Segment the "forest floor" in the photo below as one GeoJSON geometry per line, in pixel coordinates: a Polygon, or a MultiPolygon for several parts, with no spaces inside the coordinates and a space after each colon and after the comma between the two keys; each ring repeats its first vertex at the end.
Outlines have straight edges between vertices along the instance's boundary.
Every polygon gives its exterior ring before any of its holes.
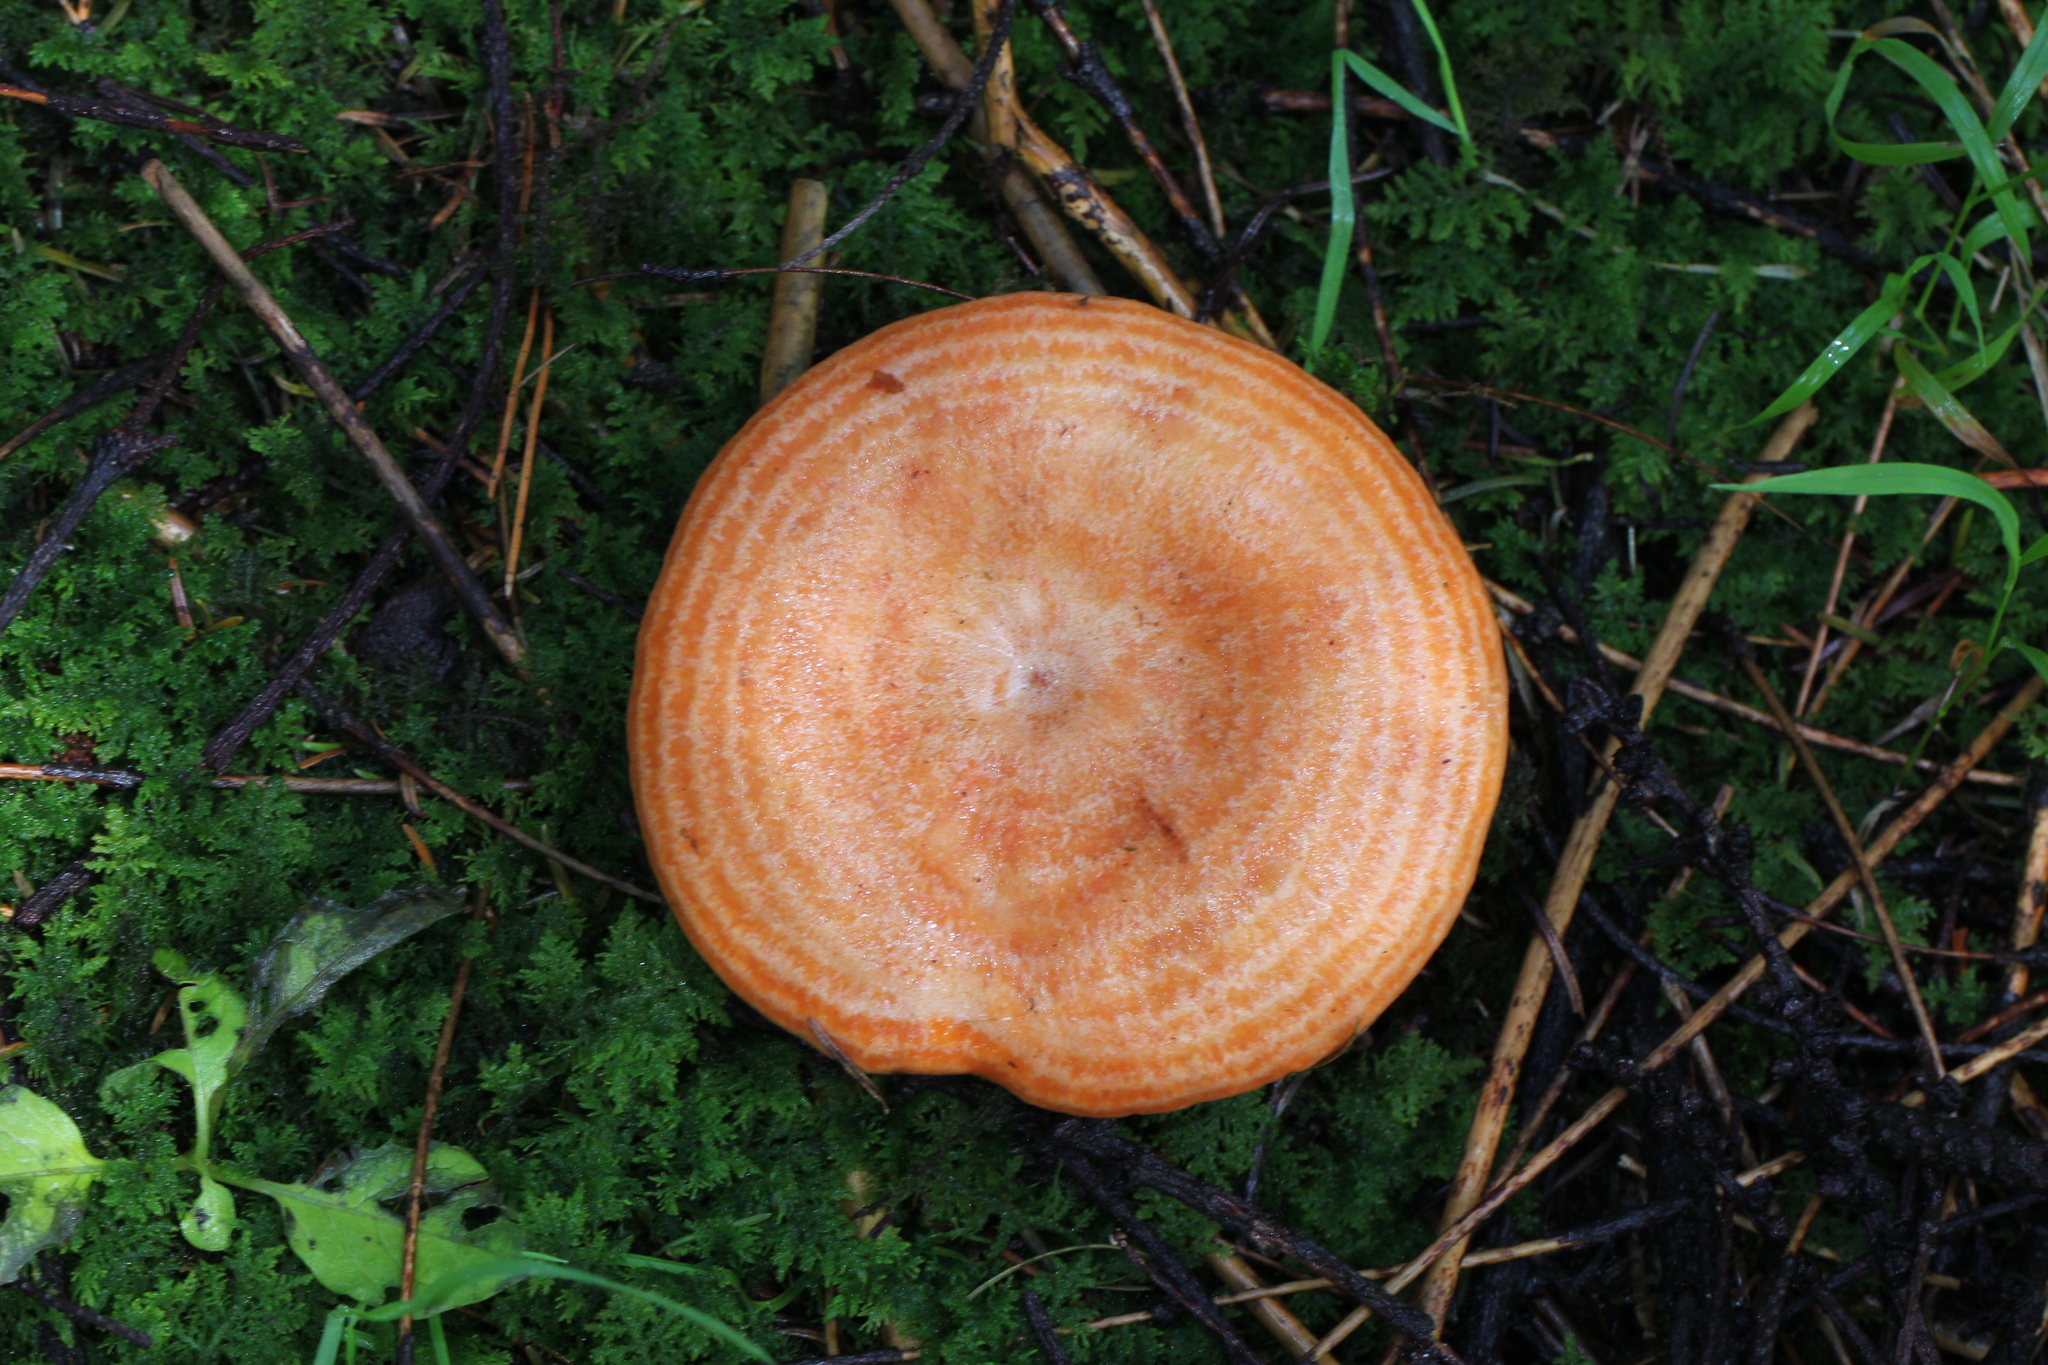
{"type": "Polygon", "coordinates": [[[2032,976],[2048,873],[2048,709],[2023,646],[2048,630],[2048,599],[2016,552],[2040,533],[2048,421],[2037,156],[2047,59],[2018,0],[1888,11],[1864,3],[1328,0],[989,5],[1038,140],[975,142],[976,0],[493,0],[17,1],[0,21],[0,915],[0,1359],[11,1361],[1296,1361],[1340,1328],[1333,1358],[1698,1365],[2033,1360],[2048,1312],[2048,997],[2032,976]],[[765,351],[802,365],[954,296],[1085,287],[1087,282],[1256,335],[1358,402],[1424,473],[1495,591],[1514,690],[1509,774],[1471,901],[1424,975],[1339,1058],[1259,1092],[1121,1123],[1062,1121],[971,1079],[852,1076],[739,1004],[688,946],[652,886],[627,785],[623,719],[639,614],[693,480],[761,402],[765,351]],[[769,300],[802,181],[836,232],[812,334],[769,300]],[[1730,492],[1762,470],[1871,464],[1943,467],[1866,499],[1730,492]],[[1331,104],[1340,48],[1384,74],[1331,104]],[[1347,246],[1329,176],[1349,162],[1357,221],[1347,246]]]}

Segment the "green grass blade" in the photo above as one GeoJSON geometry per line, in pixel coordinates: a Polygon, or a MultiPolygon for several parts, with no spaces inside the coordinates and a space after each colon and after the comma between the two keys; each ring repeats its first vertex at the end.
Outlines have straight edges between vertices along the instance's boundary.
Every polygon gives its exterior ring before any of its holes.
{"type": "Polygon", "coordinates": [[[1953,497],[1986,508],[1996,520],[2009,561],[2009,580],[2020,562],[2019,519],[2015,505],[2000,491],[1975,475],[1944,466],[1904,462],[1859,465],[1777,476],[1749,483],[1715,485],[1716,490],[1854,496],[1919,495],[1953,497]]]}
{"type": "Polygon", "coordinates": [[[1893,351],[1899,369],[1913,392],[1956,438],[1974,450],[2008,464],[2016,464],[1995,437],[1935,376],[1928,372],[1908,347],[1900,346],[1893,351]]]}
{"type": "MultiPolygon", "coordinates": [[[[2044,678],[2048,678],[2048,654],[2037,648],[2021,644],[2015,643],[2011,646],[2024,655],[2034,667],[2044,678]]],[[[2048,31],[2048,26],[2044,26],[2043,31],[2048,31]]]]}
{"type": "MultiPolygon", "coordinates": [[[[1957,136],[1985,186],[1998,186],[2007,179],[2006,170],[1985,128],[1952,76],[1917,49],[1898,39],[1886,38],[1873,42],[1870,48],[1913,78],[1923,91],[1935,102],[1957,136]]],[[[1998,189],[1989,195],[2021,257],[2029,254],[2026,226],[2019,214],[2018,204],[2009,189],[1998,189]]]]}
{"type": "Polygon", "coordinates": [[[1409,92],[1390,76],[1359,55],[1348,50],[1339,50],[1338,57],[1364,82],[1414,116],[1461,137],[1466,136],[1460,113],[1458,122],[1454,122],[1409,92]]]}
{"type": "Polygon", "coordinates": [[[1437,51],[1440,75],[1457,136],[1469,142],[1470,134],[1459,97],[1449,53],[1426,0],[1413,0],[1415,10],[1437,51]]]}
{"type": "Polygon", "coordinates": [[[417,1291],[415,1299],[384,1304],[361,1315],[363,1320],[378,1321],[394,1320],[408,1313],[425,1318],[441,1312],[441,1303],[458,1299],[462,1291],[476,1284],[518,1278],[547,1278],[590,1285],[614,1294],[647,1302],[685,1319],[754,1358],[771,1363],[773,1358],[745,1335],[713,1316],[663,1296],[568,1266],[519,1257],[514,1257],[461,1266],[417,1291]]]}
{"type": "Polygon", "coordinates": [[[1990,117],[1985,131],[1994,142],[2004,138],[2043,80],[2048,77],[2048,24],[2038,27],[2011,74],[1990,117]]]}
{"type": "Polygon", "coordinates": [[[324,1322],[322,1334],[313,1359],[313,1365],[336,1365],[345,1333],[351,1332],[357,1310],[353,1304],[340,1304],[331,1309],[324,1322]]]}
{"type": "Polygon", "coordinates": [[[1852,141],[1835,131],[1837,113],[1844,97],[1857,58],[1874,44],[1872,39],[1858,41],[1846,57],[1824,102],[1824,120],[1832,140],[1846,154],[1870,164],[1891,165],[1925,164],[1965,156],[1966,152],[1959,143],[1925,142],[1902,144],[1874,144],[1852,141]]]}
{"type": "Polygon", "coordinates": [[[1791,410],[1814,394],[1874,336],[1883,330],[1900,307],[1910,281],[1907,275],[1889,276],[1879,298],[1861,313],[1831,341],[1799,377],[1764,410],[1737,428],[1768,420],[1791,410]]]}
{"type": "Polygon", "coordinates": [[[2023,566],[2048,557],[2048,535],[2043,535],[2033,545],[2029,546],[2019,558],[2019,564],[2023,566]]]}
{"type": "Polygon", "coordinates": [[[1979,351],[1955,365],[1938,372],[1936,377],[1942,386],[1951,392],[1962,388],[1978,379],[2002,358],[2018,335],[2025,321],[2024,317],[1980,347],[1979,351]]]}
{"type": "Polygon", "coordinates": [[[1328,163],[1328,174],[1332,202],[1330,236],[1325,256],[1308,347],[1310,354],[1319,353],[1327,342],[1346,270],[1355,223],[1355,198],[1350,180],[1350,155],[1344,113],[1346,88],[1344,53],[1339,51],[1332,56],[1332,127],[1328,163]]]}

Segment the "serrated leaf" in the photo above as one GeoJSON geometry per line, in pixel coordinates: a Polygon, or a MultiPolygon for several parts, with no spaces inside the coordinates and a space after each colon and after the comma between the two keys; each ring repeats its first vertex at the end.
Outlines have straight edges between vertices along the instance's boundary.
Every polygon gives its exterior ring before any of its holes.
{"type": "Polygon", "coordinates": [[[257,956],[252,993],[257,1021],[244,1030],[231,1058],[231,1069],[239,1069],[260,1049],[284,1022],[315,1007],[342,977],[394,945],[463,908],[459,897],[422,888],[392,891],[359,909],[322,898],[313,898],[257,956]]]}
{"type": "MultiPolygon", "coordinates": [[[[319,1185],[273,1182],[217,1169],[222,1180],[275,1199],[286,1216],[290,1246],[324,1287],[368,1305],[382,1301],[401,1281],[404,1218],[383,1205],[403,1198],[410,1180],[412,1151],[390,1144],[357,1157],[319,1185]]],[[[465,1214],[498,1202],[481,1165],[464,1150],[437,1144],[430,1149],[424,1189],[440,1201],[422,1214],[417,1248],[416,1283],[427,1284],[452,1272],[516,1255],[523,1242],[523,1230],[510,1218],[500,1218],[474,1231],[463,1228],[465,1214]]],[[[465,1281],[460,1291],[438,1301],[434,1312],[464,1306],[489,1297],[520,1276],[507,1274],[465,1281]]]]}
{"type": "Polygon", "coordinates": [[[0,1088],[0,1194],[8,1198],[7,1219],[0,1226],[0,1284],[10,1283],[37,1254],[66,1244],[82,1217],[86,1195],[103,1162],[91,1156],[73,1119],[54,1103],[17,1084],[0,1088]]]}

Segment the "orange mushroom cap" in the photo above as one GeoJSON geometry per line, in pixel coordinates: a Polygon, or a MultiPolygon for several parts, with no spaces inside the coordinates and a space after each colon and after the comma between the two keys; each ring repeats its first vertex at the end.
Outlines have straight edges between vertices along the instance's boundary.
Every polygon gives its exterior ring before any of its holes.
{"type": "Polygon", "coordinates": [[[822,1032],[866,1072],[979,1073],[1040,1106],[1086,1116],[1157,1112],[1245,1091],[1327,1057],[1373,1020],[1422,968],[1468,894],[1503,772],[1506,684],[1492,613],[1459,538],[1403,456],[1352,404],[1281,357],[1142,304],[1096,297],[1022,293],[946,308],[886,327],[822,362],[762,409],[725,448],[691,496],[645,615],[628,722],[633,781],[652,864],[689,938],[731,987],[770,1019],[804,1036],[822,1032]]]}

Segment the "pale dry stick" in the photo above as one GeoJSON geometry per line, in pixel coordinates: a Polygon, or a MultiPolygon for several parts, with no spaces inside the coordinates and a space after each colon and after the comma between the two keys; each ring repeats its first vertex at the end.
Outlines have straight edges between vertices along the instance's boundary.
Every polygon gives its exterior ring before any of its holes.
{"type": "MultiPolygon", "coordinates": [[[[1921,538],[1920,547],[1897,565],[1867,609],[1862,614],[1861,625],[1872,626],[1889,605],[1907,575],[1917,563],[1920,551],[1925,550],[1959,504],[1956,498],[1943,498],[1937,505],[1921,538]]],[[[1830,670],[1828,676],[1806,712],[1809,717],[1817,714],[1863,646],[1861,638],[1851,637],[1830,670]]]]}
{"type": "MultiPolygon", "coordinates": [[[[1521,1243],[1468,1253],[1462,1261],[1462,1268],[1480,1268],[1592,1245],[1594,1238],[1567,1235],[1529,1240],[1521,1243]]],[[[1308,1278],[1267,1286],[1248,1287],[1212,1297],[1218,1307],[1260,1302],[1334,1287],[1327,1278],[1308,1278]]],[[[1104,1317],[1082,1324],[1093,1331],[1157,1321],[1156,1315],[1150,1310],[1104,1317]]],[[[1734,1177],[1737,1183],[1745,1186],[1797,1163],[1801,1154],[1789,1153],[1764,1166],[1734,1177]]],[[[1384,1280],[1400,1276],[1407,1266],[1367,1268],[1358,1272],[1367,1279],[1384,1280]]],[[[1309,1349],[1324,1345],[1312,1336],[1305,1336],[1294,1359],[1300,1361],[1309,1349]]],[[[1319,1360],[1328,1359],[1327,1353],[1317,1356],[1319,1360]]]]}
{"type": "MultiPolygon", "coordinates": [[[[1960,785],[1964,777],[2007,735],[2022,713],[2040,699],[2048,684],[2039,674],[2030,678],[1939,777],[1866,845],[1867,862],[1874,868],[1905,839],[1960,785]]],[[[1647,1056],[1641,1065],[1646,1070],[1664,1065],[1761,978],[1767,967],[1761,953],[1749,959],[1737,973],[1696,1009],[1694,1015],[1647,1056]]],[[[1790,922],[1776,937],[1788,951],[1816,927],[1811,921],[1824,919],[1860,881],[1860,871],[1850,867],[1837,876],[1803,911],[1803,918],[1790,922]]]]}
{"type": "MultiPolygon", "coordinates": [[[[1251,1304],[1253,1313],[1270,1334],[1288,1348],[1295,1360],[1303,1359],[1316,1343],[1316,1335],[1274,1295],[1240,1299],[1234,1294],[1226,1297],[1251,1304]]],[[[1205,1262],[1232,1291],[1257,1293],[1265,1288],[1254,1269],[1240,1257],[1232,1253],[1212,1252],[1205,1257],[1205,1262]]],[[[1334,1356],[1324,1353],[1312,1358],[1327,1365],[1335,1365],[1334,1356]]]]}
{"type": "Polygon", "coordinates": [[[1169,36],[1154,0],[1141,0],[1157,51],[1165,65],[1185,131],[1195,155],[1199,179],[1209,213],[1211,228],[1220,242],[1224,237],[1226,225],[1205,141],[1169,36]]]}
{"type": "MultiPolygon", "coordinates": [[[[1542,936],[1532,936],[1499,1036],[1444,1214],[1443,1227],[1457,1226],[1477,1205],[1489,1180],[1527,1048],[1555,967],[1542,936]]],[[[1642,699],[1641,724],[1647,725],[1720,573],[1746,527],[1759,495],[1750,492],[1729,495],[1671,604],[1630,693],[1642,699]]],[[[1604,776],[1589,808],[1574,822],[1543,910],[1560,937],[1568,928],[1620,791],[1604,776]]],[[[1456,1283],[1464,1247],[1462,1238],[1448,1245],[1420,1295],[1419,1305],[1441,1326],[1456,1283]]],[[[1782,463],[1816,418],[1816,409],[1809,401],[1781,420],[1758,457],[1761,464],[1782,463]]],[[[1609,759],[1617,746],[1611,739],[1607,747],[1609,759]]]]}
{"type": "MultiPolygon", "coordinates": [[[[1824,607],[1802,676],[1796,700],[1791,710],[1793,717],[1804,715],[1827,640],[1828,617],[1838,612],[1840,591],[1855,538],[1856,519],[1862,515],[1868,503],[1868,494],[1859,494],[1852,508],[1850,522],[1843,532],[1824,607]]],[[[1897,408],[1898,393],[1905,383],[1902,375],[1888,393],[1866,464],[1875,464],[1881,460],[1897,408]]]]}
{"type": "MultiPolygon", "coordinates": [[[[1801,721],[1796,730],[1810,744],[1896,766],[1911,766],[1928,773],[1939,773],[1944,765],[1930,759],[1912,760],[1907,754],[1833,733],[1801,721]]],[[[1666,683],[1666,690],[1730,716],[1782,733],[1775,719],[1768,714],[1675,676],[1666,683]]],[[[1506,609],[1520,615],[1534,614],[1536,607],[1504,587],[1489,581],[1486,585],[1490,594],[1506,609]]],[[[1973,770],[1967,780],[1982,785],[2015,788],[2024,785],[2023,779],[2012,774],[1973,770]]],[[[1602,642],[1598,647],[1604,660],[1631,673],[1642,669],[1642,661],[1602,642]]],[[[1571,627],[1560,625],[1557,632],[1566,641],[1576,643],[1579,637],[1571,627]]],[[[1516,641],[1511,647],[1526,666],[1527,658],[1516,641]]],[[[1531,666],[1532,679],[1542,682],[1531,666]]]]}
{"type": "MultiPolygon", "coordinates": [[[[784,272],[776,276],[761,370],[760,391],[764,405],[811,366],[825,276],[810,273],[784,272]]],[[[792,184],[777,260],[792,261],[814,251],[822,243],[828,202],[827,187],[818,180],[799,178],[792,184]]]]}
{"type": "Polygon", "coordinates": [[[399,507],[465,605],[507,662],[518,668],[524,661],[526,649],[490,600],[463,557],[398,464],[288,316],[201,209],[161,162],[151,159],[140,173],[213,260],[216,266],[275,337],[296,370],[320,398],[329,415],[369,463],[378,480],[399,507]]]}
{"type": "MultiPolygon", "coordinates": [[[[1186,319],[1196,317],[1196,297],[1152,242],[1122,208],[1115,203],[1090,172],[1037,126],[1023,109],[1015,88],[1014,71],[1008,51],[1001,54],[983,95],[983,110],[992,142],[1012,150],[1045,185],[1068,216],[1085,228],[1137,278],[1158,305],[1186,319]]],[[[975,0],[974,16],[977,41],[987,43],[1001,0],[975,0]]]]}
{"type": "MultiPolygon", "coordinates": [[[[473,964],[473,958],[464,955],[459,966],[432,1063],[407,1194],[407,1204],[401,1266],[400,1300],[409,1301],[413,1294],[417,1261],[418,1239],[431,1137],[456,1024],[473,964]]],[[[402,1365],[408,1365],[413,1356],[413,1319],[409,1313],[400,1318],[397,1356],[402,1365]]]]}
{"type": "Polygon", "coordinates": [[[486,484],[492,496],[496,496],[507,460],[516,415],[518,394],[525,378],[527,361],[538,329],[541,292],[536,286],[531,292],[527,319],[521,345],[512,371],[513,379],[507,390],[499,437],[486,484]]]}
{"type": "Polygon", "coordinates": [[[538,433],[552,365],[557,357],[553,351],[554,321],[552,309],[547,308],[544,317],[541,350],[545,358],[539,368],[527,418],[524,446],[509,545],[505,555],[504,595],[516,620],[517,612],[515,592],[533,470],[536,461],[538,433]]]}
{"type": "MultiPolygon", "coordinates": [[[[1013,164],[1004,164],[997,181],[998,189],[1011,213],[1039,255],[1041,267],[1062,292],[1103,295],[1108,292],[1079,249],[1059,215],[1025,171],[1013,164]]],[[[892,7],[940,82],[957,91],[971,84],[973,65],[950,34],[933,15],[926,0],[891,0],[892,7]]],[[[970,124],[970,134],[980,143],[991,145],[985,117],[977,110],[970,124]]]]}
{"type": "MultiPolygon", "coordinates": [[[[1542,1096],[1528,1114],[1514,1144],[1499,1165],[1502,1170],[1513,1170],[1526,1152],[1573,1077],[1575,1071],[1568,1065],[1561,1065],[1542,1096]]],[[[1578,1041],[1581,1046],[1595,1041],[1604,1029],[1622,993],[1633,980],[1637,968],[1633,960],[1623,964],[1582,1031],[1578,1041]]],[[[1461,1264],[1471,1265],[1471,1253],[1461,1264]]]]}
{"type": "MultiPolygon", "coordinates": [[[[1965,1084],[1980,1077],[2009,1058],[2029,1049],[2048,1036],[2048,1018],[2044,1018],[2020,1033],[1955,1068],[1949,1075],[1957,1084],[1965,1084]]],[[[1903,1098],[1900,1103],[1909,1107],[1920,1107],[1926,1103],[1925,1093],[1916,1090],[1903,1098]]]]}
{"type": "Polygon", "coordinates": [[[1908,999],[1925,1052],[1924,1061],[1937,1081],[1946,1073],[1934,1027],[1885,900],[1879,888],[1870,861],[1850,819],[1774,688],[1753,658],[1743,655],[1739,661],[1790,741],[1800,763],[1812,781],[1852,857],[1852,863],[1877,914],[1885,942],[1908,999]]]}

